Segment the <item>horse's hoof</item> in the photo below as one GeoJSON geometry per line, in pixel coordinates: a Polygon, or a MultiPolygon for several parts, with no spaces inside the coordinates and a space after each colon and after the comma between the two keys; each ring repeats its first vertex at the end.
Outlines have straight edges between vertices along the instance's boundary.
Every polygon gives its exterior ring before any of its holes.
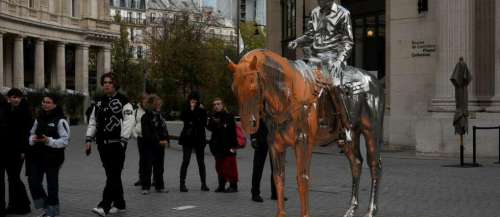
{"type": "Polygon", "coordinates": [[[362,217],[375,217],[375,214],[373,212],[369,212],[362,217]]]}
{"type": "Polygon", "coordinates": [[[357,209],[352,207],[348,209],[344,216],[345,217],[354,217],[355,211],[357,209]]]}

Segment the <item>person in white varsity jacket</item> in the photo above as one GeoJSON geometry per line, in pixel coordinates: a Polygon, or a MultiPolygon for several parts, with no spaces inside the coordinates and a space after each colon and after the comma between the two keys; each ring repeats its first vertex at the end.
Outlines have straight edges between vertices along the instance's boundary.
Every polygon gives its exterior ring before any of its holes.
{"type": "Polygon", "coordinates": [[[124,164],[126,147],[133,128],[135,124],[133,113],[133,108],[126,97],[122,94],[117,92],[119,85],[113,73],[105,73],[100,80],[105,95],[95,99],[95,106],[90,116],[89,123],[86,135],[86,153],[90,155],[91,143],[95,141],[107,178],[102,200],[92,212],[100,216],[105,216],[109,213],[115,213],[125,211],[126,206],[123,194],[123,187],[121,177],[124,164]]]}

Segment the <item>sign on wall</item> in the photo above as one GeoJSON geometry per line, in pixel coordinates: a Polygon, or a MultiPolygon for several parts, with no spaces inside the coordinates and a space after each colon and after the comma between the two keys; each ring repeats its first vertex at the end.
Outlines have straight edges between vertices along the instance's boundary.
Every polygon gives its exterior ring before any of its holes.
{"type": "Polygon", "coordinates": [[[436,51],[436,44],[422,40],[412,40],[411,43],[411,57],[428,57],[433,56],[433,55],[436,51]]]}

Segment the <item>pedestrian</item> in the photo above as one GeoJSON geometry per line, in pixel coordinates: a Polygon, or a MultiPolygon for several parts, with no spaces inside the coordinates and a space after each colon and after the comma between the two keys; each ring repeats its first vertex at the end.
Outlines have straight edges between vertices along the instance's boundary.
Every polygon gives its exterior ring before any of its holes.
{"type": "Polygon", "coordinates": [[[181,119],[184,124],[179,140],[179,144],[182,145],[183,155],[183,159],[180,171],[180,192],[188,192],[185,182],[188,168],[193,150],[195,151],[198,165],[200,180],[201,178],[201,191],[210,191],[206,184],[206,170],[204,160],[204,151],[206,144],[206,138],[205,127],[207,120],[206,110],[200,106],[199,96],[197,92],[192,92],[188,97],[188,106],[181,113],[181,119]]]}
{"type": "Polygon", "coordinates": [[[164,171],[164,164],[165,148],[169,141],[169,136],[165,118],[161,115],[161,110],[162,100],[156,95],[149,96],[145,105],[145,113],[141,119],[143,146],[143,156],[140,157],[143,159],[143,172],[142,170],[140,179],[142,183],[142,194],[148,194],[151,186],[151,173],[153,173],[155,189],[159,193],[164,192],[166,193],[163,175],[164,171]]]}
{"type": "Polygon", "coordinates": [[[29,142],[30,156],[30,170],[28,180],[31,193],[34,203],[36,209],[42,209],[43,212],[40,216],[52,217],[59,216],[60,212],[59,201],[59,171],[64,161],[64,154],[65,148],[68,144],[70,136],[70,129],[62,108],[58,105],[59,99],[56,95],[50,94],[46,94],[42,101],[42,107],[35,121],[31,130],[29,142]],[[45,191],[42,184],[44,175],[46,176],[47,191],[45,191]]]}
{"type": "Polygon", "coordinates": [[[8,126],[5,145],[5,153],[6,171],[8,178],[9,203],[6,212],[8,214],[14,214],[23,215],[31,212],[30,201],[24,184],[20,177],[21,170],[25,159],[29,141],[30,130],[33,124],[33,120],[31,111],[22,91],[16,88],[12,88],[7,93],[8,101],[10,105],[9,107],[7,119],[7,126],[8,126]]]}
{"type": "MultiPolygon", "coordinates": [[[[0,146],[0,217],[5,217],[6,213],[5,210],[5,176],[6,166],[7,162],[5,160],[7,157],[6,149],[7,145],[6,143],[1,143],[0,146]]],[[[6,138],[7,136],[8,122],[7,124],[8,118],[8,112],[9,106],[5,97],[0,93],[0,138],[6,138]]]]}
{"type": "Polygon", "coordinates": [[[218,177],[218,186],[215,192],[224,192],[229,193],[238,192],[238,174],[236,156],[236,149],[238,145],[236,133],[236,124],[233,115],[227,112],[221,98],[215,98],[213,102],[213,112],[208,119],[207,129],[212,132],[209,144],[210,149],[215,159],[216,166],[216,170],[218,177]],[[229,187],[225,189],[226,182],[229,182],[229,187]]]}
{"type": "MultiPolygon", "coordinates": [[[[265,123],[261,118],[259,127],[256,133],[251,135],[252,145],[254,149],[254,153],[252,175],[252,188],[251,186],[252,201],[258,202],[262,202],[264,201],[260,194],[260,184],[262,177],[264,167],[266,160],[268,154],[270,159],[271,157],[269,151],[268,139],[267,138],[268,134],[268,130],[265,123]]],[[[273,177],[273,164],[272,160],[270,160],[271,173],[271,197],[272,201],[277,199],[276,189],[273,177]]],[[[284,200],[287,200],[286,196],[284,200]]]]}
{"type": "Polygon", "coordinates": [[[140,179],[141,175],[141,171],[144,171],[143,164],[144,166],[143,152],[143,141],[142,134],[141,119],[145,112],[144,109],[145,102],[146,102],[148,98],[148,94],[143,94],[135,110],[134,114],[135,124],[133,132],[133,134],[137,141],[137,145],[139,154],[139,170],[138,172],[139,176],[138,180],[134,183],[134,186],[142,186],[142,183],[140,179]]]}
{"type": "Polygon", "coordinates": [[[126,205],[123,194],[123,188],[121,176],[124,165],[125,155],[128,140],[131,134],[134,124],[133,108],[124,95],[118,92],[120,86],[114,73],[107,73],[102,75],[100,81],[104,95],[95,99],[96,104],[91,115],[86,135],[86,153],[90,155],[91,145],[95,140],[106,175],[106,184],[104,188],[101,202],[91,211],[100,216],[105,216],[109,213],[114,213],[121,212],[126,210],[126,205]]]}

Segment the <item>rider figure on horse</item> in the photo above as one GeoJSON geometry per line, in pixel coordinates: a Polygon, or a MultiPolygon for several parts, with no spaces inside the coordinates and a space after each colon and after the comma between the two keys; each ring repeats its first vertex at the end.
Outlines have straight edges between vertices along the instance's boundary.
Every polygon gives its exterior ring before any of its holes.
{"type": "Polygon", "coordinates": [[[320,86],[330,90],[336,109],[341,115],[341,122],[346,134],[346,140],[351,142],[351,124],[350,115],[347,106],[345,84],[342,84],[342,79],[349,70],[345,70],[347,65],[346,61],[350,54],[353,44],[353,36],[350,15],[349,11],[335,2],[335,0],[318,0],[319,6],[313,9],[311,13],[311,19],[307,25],[307,29],[304,35],[290,42],[288,46],[291,50],[299,47],[303,47],[306,55],[305,59],[311,64],[320,65],[321,73],[316,73],[316,83],[320,86]]]}

